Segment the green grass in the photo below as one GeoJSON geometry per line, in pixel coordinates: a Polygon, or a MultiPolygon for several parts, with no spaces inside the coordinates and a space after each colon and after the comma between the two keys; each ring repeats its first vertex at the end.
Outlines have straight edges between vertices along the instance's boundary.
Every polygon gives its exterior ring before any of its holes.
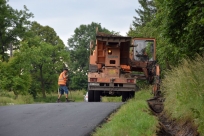
{"type": "MultiPolygon", "coordinates": [[[[44,98],[40,96],[36,97],[37,98],[33,100],[36,102],[41,103],[49,103],[56,102],[58,97],[57,91],[56,93],[47,94],[46,97],[47,98],[44,98]]],[[[85,91],[83,90],[79,90],[81,91],[69,91],[68,98],[70,100],[75,100],[75,102],[77,102],[84,101],[84,97],[85,91]]],[[[64,100],[65,102],[65,95],[62,95],[60,100],[63,102],[64,100]]]]}
{"type": "Polygon", "coordinates": [[[34,102],[34,100],[32,96],[30,95],[18,95],[17,99],[13,92],[11,92],[1,91],[0,94],[0,105],[9,105],[24,104],[29,104],[34,102]]]}
{"type": "Polygon", "coordinates": [[[121,107],[117,112],[112,114],[106,123],[96,129],[96,132],[93,133],[93,136],[108,136],[106,135],[115,136],[152,136],[156,135],[156,131],[158,127],[158,123],[157,118],[150,113],[146,100],[153,96],[150,95],[150,91],[139,91],[141,92],[137,92],[135,98],[128,101],[128,102],[121,106],[121,107]]]}
{"type": "MultiPolygon", "coordinates": [[[[32,99],[34,98],[30,95],[29,94],[25,95],[18,95],[17,99],[13,92],[1,91],[0,94],[0,106],[3,105],[12,105],[23,104],[40,103],[52,103],[57,101],[58,95],[56,91],[56,93],[46,94],[46,98],[44,98],[40,95],[37,96],[36,99],[32,99]]],[[[77,102],[84,101],[84,97],[85,91],[83,90],[79,91],[69,91],[68,98],[69,99],[75,100],[77,102]]],[[[65,95],[62,95],[61,100],[61,101],[65,101],[65,95]]]]}
{"type": "Polygon", "coordinates": [[[204,58],[200,57],[199,57],[194,61],[184,60],[182,65],[179,66],[174,68],[170,71],[169,71],[165,74],[165,78],[162,82],[162,90],[164,91],[166,100],[165,101],[165,111],[173,118],[181,122],[185,122],[185,121],[189,120],[197,124],[198,126],[198,132],[199,130],[201,136],[204,136],[204,58]]]}
{"type": "Polygon", "coordinates": [[[122,97],[102,97],[102,102],[121,102],[122,101],[122,97]]]}

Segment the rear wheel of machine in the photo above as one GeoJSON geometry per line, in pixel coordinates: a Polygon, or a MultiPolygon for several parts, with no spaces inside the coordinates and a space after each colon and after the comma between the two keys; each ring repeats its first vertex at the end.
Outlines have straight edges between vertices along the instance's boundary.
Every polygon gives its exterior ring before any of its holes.
{"type": "Polygon", "coordinates": [[[88,102],[93,102],[94,100],[94,91],[90,90],[88,92],[88,102]]]}
{"type": "Polygon", "coordinates": [[[100,102],[100,91],[95,91],[94,94],[94,101],[96,102],[100,102]]]}
{"type": "Polygon", "coordinates": [[[133,91],[129,92],[122,92],[122,102],[124,102],[128,100],[129,99],[134,98],[135,94],[135,92],[133,91]]]}
{"type": "Polygon", "coordinates": [[[123,102],[127,101],[129,96],[129,92],[122,92],[122,102],[123,102]]]}
{"type": "Polygon", "coordinates": [[[135,93],[136,92],[132,91],[130,92],[129,93],[129,98],[134,98],[135,94],[135,93]]]}

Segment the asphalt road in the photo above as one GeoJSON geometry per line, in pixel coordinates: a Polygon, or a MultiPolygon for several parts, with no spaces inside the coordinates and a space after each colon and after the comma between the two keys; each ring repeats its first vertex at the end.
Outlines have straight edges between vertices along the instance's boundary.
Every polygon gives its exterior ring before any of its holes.
{"type": "Polygon", "coordinates": [[[115,110],[120,107],[124,103],[104,103],[100,102],[96,103],[96,102],[91,103],[81,102],[70,102],[68,103],[58,103],[36,104],[19,105],[9,106],[0,106],[0,136],[84,136],[88,135],[109,115],[115,110]]]}

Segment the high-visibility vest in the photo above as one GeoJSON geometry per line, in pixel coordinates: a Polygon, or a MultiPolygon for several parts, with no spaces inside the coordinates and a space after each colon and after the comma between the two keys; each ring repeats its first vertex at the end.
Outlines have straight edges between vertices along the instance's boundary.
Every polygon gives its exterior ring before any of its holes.
{"type": "Polygon", "coordinates": [[[65,78],[63,78],[63,74],[65,77],[65,73],[63,72],[62,72],[59,77],[58,80],[58,85],[66,85],[67,79],[65,78]]]}

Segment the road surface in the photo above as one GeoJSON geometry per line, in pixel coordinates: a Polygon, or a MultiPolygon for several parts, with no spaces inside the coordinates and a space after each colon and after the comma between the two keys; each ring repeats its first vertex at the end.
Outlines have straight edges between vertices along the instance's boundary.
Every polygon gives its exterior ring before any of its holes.
{"type": "Polygon", "coordinates": [[[68,103],[57,103],[35,104],[20,105],[6,106],[0,106],[0,136],[86,136],[90,134],[97,126],[99,124],[109,115],[115,110],[120,107],[124,103],[113,103],[95,102],[91,103],[81,102],[70,102],[68,103]]]}

